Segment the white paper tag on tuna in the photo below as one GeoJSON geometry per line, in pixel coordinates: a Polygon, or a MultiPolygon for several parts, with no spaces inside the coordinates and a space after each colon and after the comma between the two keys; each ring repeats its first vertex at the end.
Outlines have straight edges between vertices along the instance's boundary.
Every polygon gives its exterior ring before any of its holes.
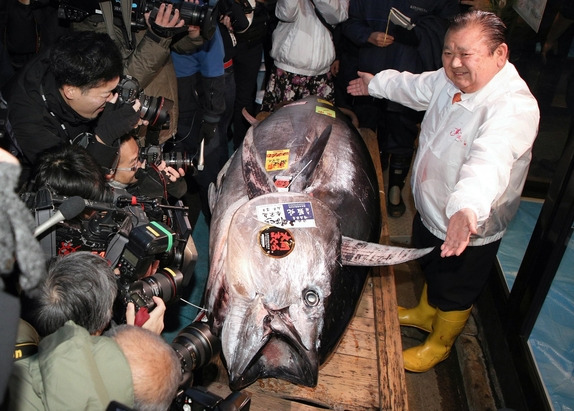
{"type": "Polygon", "coordinates": [[[309,202],[294,202],[292,203],[280,203],[256,206],[256,210],[257,220],[264,223],[280,227],[302,228],[307,227],[316,227],[314,215],[311,203],[309,202]]]}

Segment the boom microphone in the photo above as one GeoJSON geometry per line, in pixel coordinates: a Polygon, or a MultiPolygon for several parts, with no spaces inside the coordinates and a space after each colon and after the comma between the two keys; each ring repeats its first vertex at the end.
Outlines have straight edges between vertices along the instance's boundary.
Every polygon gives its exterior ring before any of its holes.
{"type": "Polygon", "coordinates": [[[43,233],[47,230],[60,222],[71,219],[77,216],[84,210],[85,206],[84,199],[78,196],[74,196],[63,201],[59,208],[54,215],[49,218],[43,223],[36,227],[34,233],[34,237],[37,237],[43,233]]]}

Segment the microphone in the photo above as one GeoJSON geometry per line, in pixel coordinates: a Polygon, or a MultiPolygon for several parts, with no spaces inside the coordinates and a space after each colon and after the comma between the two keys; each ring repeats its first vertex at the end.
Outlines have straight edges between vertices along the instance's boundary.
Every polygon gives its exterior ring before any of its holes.
{"type": "Polygon", "coordinates": [[[84,210],[85,206],[84,199],[78,196],[74,196],[63,201],[59,208],[54,215],[49,218],[43,223],[36,227],[34,233],[34,237],[37,237],[58,223],[63,221],[68,220],[77,216],[84,210]]]}

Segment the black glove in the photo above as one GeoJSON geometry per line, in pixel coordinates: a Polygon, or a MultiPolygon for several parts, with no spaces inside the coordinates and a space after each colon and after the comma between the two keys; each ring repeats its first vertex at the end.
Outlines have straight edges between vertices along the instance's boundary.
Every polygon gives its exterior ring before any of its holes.
{"type": "Polygon", "coordinates": [[[216,123],[212,123],[205,121],[203,121],[201,125],[200,131],[199,134],[200,141],[204,139],[204,144],[207,145],[216,134],[217,132],[217,128],[218,124],[216,123]]]}
{"type": "Polygon", "coordinates": [[[107,145],[112,146],[118,139],[132,130],[137,124],[140,118],[140,113],[134,110],[131,104],[111,103],[107,103],[99,119],[94,133],[107,145]]]}
{"type": "Polygon", "coordinates": [[[420,42],[416,34],[413,29],[409,30],[404,28],[400,26],[395,26],[393,30],[393,36],[396,41],[402,44],[412,46],[418,46],[419,42],[420,42]]]}

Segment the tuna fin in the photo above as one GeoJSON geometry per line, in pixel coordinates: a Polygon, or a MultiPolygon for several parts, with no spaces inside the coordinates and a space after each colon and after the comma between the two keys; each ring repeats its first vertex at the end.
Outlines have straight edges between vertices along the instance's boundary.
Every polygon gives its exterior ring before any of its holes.
{"type": "Polygon", "coordinates": [[[432,251],[435,247],[421,249],[407,248],[390,246],[358,240],[343,236],[341,247],[341,259],[343,265],[354,266],[378,266],[393,265],[402,263],[422,257],[432,251]]]}
{"type": "Polygon", "coordinates": [[[242,170],[247,192],[249,199],[252,199],[261,195],[278,191],[269,175],[265,170],[264,164],[256,149],[253,139],[253,127],[251,127],[246,134],[242,146],[242,170]]]}
{"type": "MultiPolygon", "coordinates": [[[[296,179],[302,181],[312,182],[312,178],[310,178],[321,158],[322,157],[332,131],[332,126],[328,125],[318,137],[313,141],[303,157],[297,162],[297,167],[290,168],[290,173],[296,176],[296,179]]],[[[302,189],[295,191],[304,191],[302,189]]]]}

